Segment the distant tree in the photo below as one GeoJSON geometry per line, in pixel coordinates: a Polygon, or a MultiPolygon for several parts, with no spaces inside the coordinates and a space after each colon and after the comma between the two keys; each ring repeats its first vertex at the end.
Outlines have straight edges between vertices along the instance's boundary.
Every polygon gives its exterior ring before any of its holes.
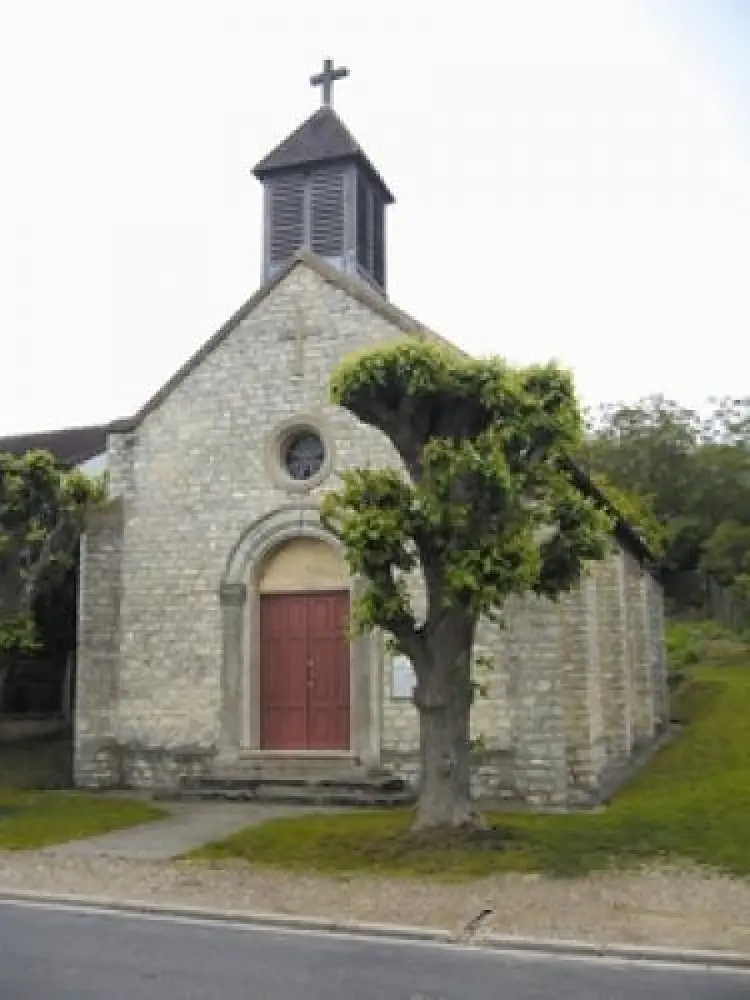
{"type": "Polygon", "coordinates": [[[704,570],[712,575],[722,584],[730,585],[744,577],[750,576],[750,525],[742,525],[732,521],[725,521],[718,526],[705,544],[701,565],[704,570]]]}
{"type": "MultiPolygon", "coordinates": [[[[743,563],[739,553],[744,535],[738,528],[750,525],[750,400],[713,399],[704,413],[688,409],[658,395],[630,404],[603,407],[591,421],[581,457],[593,473],[604,476],[613,487],[638,498],[652,510],[656,523],[661,524],[664,540],[665,581],[669,589],[671,577],[716,565],[718,547],[726,544],[730,534],[737,567],[743,563]]],[[[722,580],[730,582],[727,560],[722,557],[722,580]]]]}
{"type": "Polygon", "coordinates": [[[322,518],[342,541],[351,569],[366,582],[355,614],[360,627],[377,627],[389,634],[394,648],[411,659],[416,675],[415,704],[419,712],[422,778],[416,824],[420,828],[469,826],[478,822],[470,798],[470,712],[475,690],[472,674],[473,645],[479,616],[501,612],[507,597],[531,591],[552,598],[576,584],[585,562],[605,555],[610,521],[574,485],[563,459],[581,443],[582,423],[569,376],[553,365],[515,370],[499,360],[469,360],[455,351],[414,338],[384,346],[345,360],[332,376],[331,399],[390,438],[403,463],[403,470],[366,468],[343,472],[341,489],[325,497],[322,518]],[[426,612],[418,614],[413,598],[415,577],[421,581],[426,597],[426,612]]]}
{"type": "Polygon", "coordinates": [[[71,574],[75,569],[79,540],[87,514],[104,499],[104,481],[90,479],[80,472],[62,468],[49,453],[33,451],[21,456],[0,454],[0,651],[29,651],[37,647],[41,639],[34,612],[41,608],[47,622],[62,611],[52,595],[66,600],[70,599],[71,574]]]}

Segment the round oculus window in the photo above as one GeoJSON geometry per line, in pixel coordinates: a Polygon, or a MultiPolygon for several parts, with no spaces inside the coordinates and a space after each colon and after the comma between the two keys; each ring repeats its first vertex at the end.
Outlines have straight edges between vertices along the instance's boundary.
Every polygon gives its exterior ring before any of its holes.
{"type": "Polygon", "coordinates": [[[284,469],[291,479],[300,482],[312,479],[322,470],[325,460],[325,446],[319,435],[309,430],[300,430],[289,435],[284,442],[282,448],[282,457],[284,469]]]}

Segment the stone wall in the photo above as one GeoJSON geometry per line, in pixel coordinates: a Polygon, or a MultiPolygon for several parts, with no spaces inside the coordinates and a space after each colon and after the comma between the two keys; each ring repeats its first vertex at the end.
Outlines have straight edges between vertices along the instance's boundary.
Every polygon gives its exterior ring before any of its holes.
{"type": "Polygon", "coordinates": [[[231,554],[251,525],[270,512],[300,502],[314,502],[336,482],[338,471],[358,465],[393,465],[398,459],[385,437],[327,402],[330,373],[345,353],[404,335],[400,328],[310,268],[299,264],[243,317],[229,335],[205,357],[138,426],[109,435],[110,492],[121,499],[123,521],[116,559],[122,552],[121,581],[117,588],[105,575],[115,576],[112,530],[92,528],[87,543],[82,670],[79,676],[79,782],[93,784],[95,771],[86,747],[106,738],[121,750],[119,764],[101,768],[100,780],[149,783],[152,776],[177,774],[186,756],[204,760],[221,745],[222,581],[231,554]],[[322,430],[331,456],[331,478],[310,492],[279,475],[275,449],[280,428],[306,418],[322,430]],[[105,712],[94,665],[108,658],[112,689],[105,712]],[[303,375],[296,375],[294,332],[302,313],[308,332],[303,348],[303,375]],[[107,601],[93,596],[102,586],[119,610],[119,626],[104,643],[114,614],[107,601]]]}
{"type": "Polygon", "coordinates": [[[648,632],[647,653],[652,673],[651,690],[653,695],[654,715],[654,730],[660,734],[668,732],[670,724],[670,714],[668,672],[664,634],[665,618],[663,589],[653,577],[646,577],[648,619],[648,632]]]}
{"type": "MultiPolygon", "coordinates": [[[[387,439],[327,402],[329,375],[344,353],[403,335],[399,326],[308,266],[298,265],[235,323],[234,329],[137,424],[109,436],[110,486],[115,502],[88,530],[83,551],[75,774],[78,785],[126,784],[149,787],[210,770],[215,756],[252,748],[251,702],[258,697],[251,669],[258,624],[251,602],[258,589],[258,567],[243,562],[245,551],[263,555],[264,519],[277,511],[281,542],[298,534],[316,537],[311,511],[342,470],[363,465],[396,466],[399,459],[387,439]],[[308,420],[322,430],[330,455],[330,477],[309,490],[280,476],[276,451],[279,432],[293,420],[308,420]],[[296,345],[289,338],[301,314],[307,319],[303,374],[293,375],[296,345]],[[252,530],[259,542],[246,543],[252,530]]],[[[593,568],[580,588],[556,604],[530,598],[509,602],[505,631],[483,621],[477,639],[477,652],[494,658],[488,698],[476,702],[471,733],[477,740],[475,791],[552,807],[592,801],[639,744],[649,742],[667,717],[667,697],[661,637],[661,590],[628,555],[620,554],[593,568]]],[[[379,637],[352,643],[354,688],[353,745],[370,762],[382,761],[413,777],[417,768],[419,733],[414,705],[391,695],[391,673],[379,637]]]]}
{"type": "MultiPolygon", "coordinates": [[[[534,806],[555,808],[592,805],[609,795],[630,772],[634,754],[653,744],[668,725],[668,700],[662,629],[663,617],[661,587],[629,553],[616,551],[609,560],[590,566],[580,585],[555,603],[532,597],[510,600],[504,614],[504,629],[483,621],[478,632],[477,653],[491,656],[495,666],[489,680],[489,697],[477,700],[472,713],[472,734],[482,739],[475,756],[473,784],[475,795],[520,800],[534,806]]],[[[392,702],[387,680],[385,694],[384,759],[413,780],[418,772],[418,720],[416,711],[407,701],[392,702]]]]}
{"type": "Polygon", "coordinates": [[[123,511],[122,504],[118,500],[92,519],[81,542],[81,562],[79,608],[79,638],[77,668],[77,690],[74,737],[74,780],[76,785],[98,787],[117,784],[121,781],[116,736],[116,723],[119,693],[118,672],[121,630],[123,511]]]}

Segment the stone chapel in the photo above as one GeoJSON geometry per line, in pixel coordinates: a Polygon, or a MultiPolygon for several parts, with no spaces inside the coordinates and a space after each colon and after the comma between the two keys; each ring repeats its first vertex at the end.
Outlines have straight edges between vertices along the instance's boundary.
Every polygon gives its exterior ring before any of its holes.
{"type": "MultiPolygon", "coordinates": [[[[387,300],[386,213],[395,199],[382,176],[331,106],[332,84],[347,73],[328,62],[312,82],[323,86],[323,105],[254,167],[263,195],[261,287],[137,414],[110,424],[105,438],[110,498],[83,538],[74,748],[75,783],[82,787],[126,786],[175,791],[182,786],[263,788],[299,779],[362,788],[376,776],[390,788],[417,778],[419,737],[409,663],[391,655],[379,633],[349,638],[345,627],[358,580],[350,578],[339,544],[320,526],[319,500],[346,467],[398,463],[388,440],[327,401],[329,376],[340,359],[352,351],[405,335],[437,336],[387,300]]],[[[482,622],[477,646],[496,660],[488,695],[473,707],[473,729],[478,741],[474,782],[475,794],[557,807],[598,802],[623,780],[668,729],[668,700],[662,634],[662,597],[648,551],[637,533],[620,521],[610,561],[592,566],[579,588],[555,604],[531,597],[510,602],[505,630],[482,622]]]]}

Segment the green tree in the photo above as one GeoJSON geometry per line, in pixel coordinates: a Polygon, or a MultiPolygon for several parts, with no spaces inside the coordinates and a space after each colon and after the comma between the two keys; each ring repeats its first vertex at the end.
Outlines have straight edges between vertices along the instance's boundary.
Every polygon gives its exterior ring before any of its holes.
{"type": "Polygon", "coordinates": [[[664,537],[665,582],[669,590],[682,574],[709,567],[705,556],[715,532],[724,524],[750,525],[750,403],[746,400],[723,399],[710,401],[704,412],[692,411],[658,395],[631,404],[603,407],[593,421],[580,457],[596,475],[602,474],[614,488],[640,498],[653,511],[655,522],[661,525],[664,537]]]}
{"type": "Polygon", "coordinates": [[[343,487],[324,498],[323,519],[342,541],[351,568],[366,584],[354,616],[360,627],[383,629],[395,649],[411,658],[417,679],[414,697],[420,720],[421,782],[416,825],[420,828],[466,826],[479,822],[470,800],[470,712],[475,690],[472,674],[473,645],[479,616],[500,613],[509,595],[530,592],[553,598],[576,583],[586,561],[604,556],[610,523],[594,502],[576,489],[564,459],[581,441],[582,423],[569,376],[553,365],[515,370],[499,360],[470,360],[454,350],[414,338],[389,344],[345,360],[332,376],[331,399],[390,438],[404,469],[362,468],[342,473],[343,487]],[[424,615],[416,611],[414,581],[419,581],[427,601],[424,615]]]}
{"type": "Polygon", "coordinates": [[[727,586],[750,575],[750,525],[742,525],[732,521],[724,521],[715,530],[704,546],[702,561],[702,568],[717,579],[719,583],[727,586]]]}
{"type": "Polygon", "coordinates": [[[105,489],[103,480],[91,480],[80,472],[61,467],[49,453],[33,451],[21,456],[0,454],[0,651],[32,650],[40,640],[34,614],[40,610],[46,624],[59,609],[55,608],[56,599],[69,597],[71,592],[71,573],[75,571],[79,539],[89,511],[103,501],[105,489]]]}

